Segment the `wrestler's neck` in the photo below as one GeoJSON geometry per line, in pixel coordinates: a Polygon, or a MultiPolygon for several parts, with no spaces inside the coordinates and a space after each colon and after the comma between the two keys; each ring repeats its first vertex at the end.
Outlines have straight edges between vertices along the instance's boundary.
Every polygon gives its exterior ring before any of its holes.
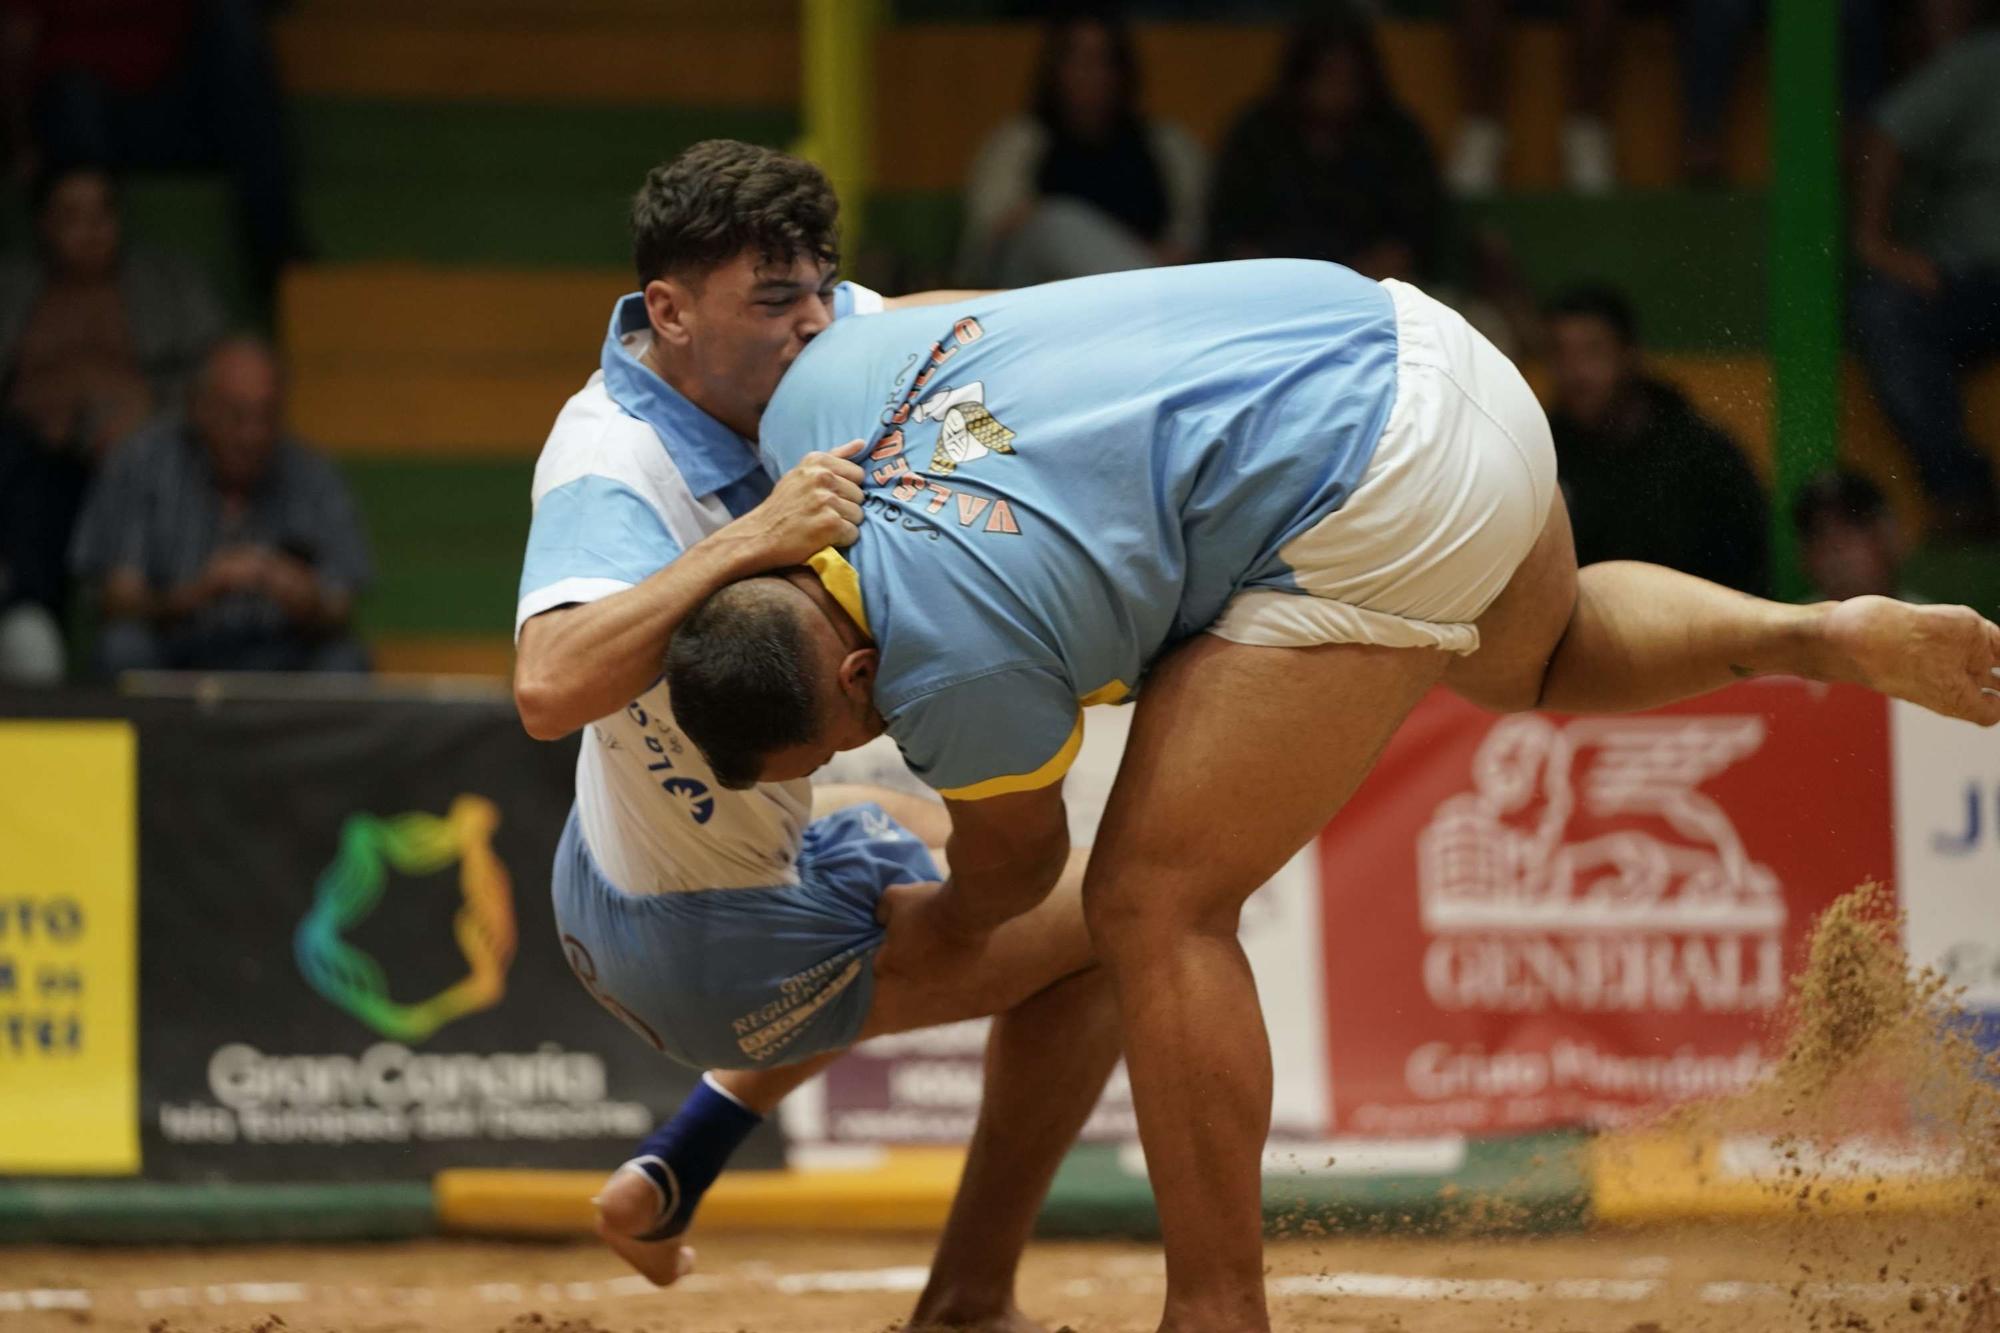
{"type": "Polygon", "coordinates": [[[878,646],[869,633],[859,625],[827,590],[816,573],[807,567],[784,571],[783,576],[810,599],[826,618],[840,642],[843,653],[878,646]]]}
{"type": "Polygon", "coordinates": [[[690,403],[752,445],[757,441],[762,408],[728,399],[695,374],[689,365],[663,350],[658,339],[649,341],[638,357],[640,362],[690,403]]]}

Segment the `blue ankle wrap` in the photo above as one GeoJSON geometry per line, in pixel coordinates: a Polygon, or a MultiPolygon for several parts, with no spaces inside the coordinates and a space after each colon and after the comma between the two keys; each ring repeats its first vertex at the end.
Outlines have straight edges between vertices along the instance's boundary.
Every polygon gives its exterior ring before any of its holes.
{"type": "Polygon", "coordinates": [[[637,1155],[627,1165],[645,1173],[659,1191],[662,1203],[658,1224],[641,1240],[665,1240],[686,1231],[701,1198],[721,1172],[734,1152],[764,1118],[702,1081],[672,1117],[641,1144],[637,1155]]]}

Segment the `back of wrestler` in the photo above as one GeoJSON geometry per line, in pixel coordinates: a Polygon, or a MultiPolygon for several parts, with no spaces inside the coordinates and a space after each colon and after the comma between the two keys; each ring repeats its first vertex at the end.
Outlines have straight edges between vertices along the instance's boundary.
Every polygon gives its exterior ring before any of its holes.
{"type": "MultiPolygon", "coordinates": [[[[1367,467],[1396,395],[1395,309],[1382,286],[1335,265],[1300,261],[1257,261],[1100,276],[835,325],[817,339],[792,366],[763,418],[760,446],[767,468],[779,473],[827,442],[863,437],[867,520],[851,551],[868,626],[884,654],[875,700],[887,718],[980,670],[1017,719],[1007,756],[984,755],[980,772],[1031,773],[1058,752],[1073,730],[1076,703],[1123,699],[1162,648],[1209,625],[1241,588],[1287,583],[1280,547],[1342,504],[1367,467]]],[[[937,746],[905,744],[906,755],[933,786],[953,795],[950,751],[942,736],[937,746]]]]}

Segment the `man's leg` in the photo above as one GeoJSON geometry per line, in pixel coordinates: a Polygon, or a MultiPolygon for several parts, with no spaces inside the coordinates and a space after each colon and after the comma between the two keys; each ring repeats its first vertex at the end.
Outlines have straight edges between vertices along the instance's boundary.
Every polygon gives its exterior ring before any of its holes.
{"type": "Polygon", "coordinates": [[[1496,602],[1480,618],[1481,649],[1450,664],[1443,682],[1475,703],[1504,712],[1540,707],[1558,711],[1602,713],[1645,709],[1708,692],[1740,679],[1775,674],[1859,685],[1987,726],[1999,720],[2000,629],[1965,607],[1911,605],[1873,596],[1804,607],[1770,602],[1661,567],[1631,562],[1605,562],[1577,571],[1566,510],[1559,495],[1536,545],[1496,602]]]}
{"type": "Polygon", "coordinates": [[[1266,1329],[1262,1265],[1261,1151],[1269,1123],[1272,1069],[1254,981],[1237,937],[1240,905],[1327,822],[1363,778],[1397,727],[1444,669],[1443,655],[1433,650],[1341,645],[1302,648],[1250,647],[1203,635],[1177,651],[1150,674],[1086,876],[1085,906],[1097,953],[1114,980],[1139,1123],[1167,1250],[1166,1330],[1266,1329]]]}
{"type": "Polygon", "coordinates": [[[1120,1052],[1120,1034],[1116,998],[1105,970],[1095,967],[1068,977],[996,1017],[988,1043],[981,1109],[954,1203],[909,1327],[1010,1332],[1038,1328],[1019,1312],[1014,1297],[1018,1265],[1054,1174],[1096,1103],[1120,1052]]]}

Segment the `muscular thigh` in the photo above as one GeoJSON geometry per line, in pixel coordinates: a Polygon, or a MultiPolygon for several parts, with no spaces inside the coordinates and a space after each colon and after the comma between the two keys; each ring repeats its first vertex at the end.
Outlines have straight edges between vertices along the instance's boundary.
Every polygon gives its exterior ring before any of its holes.
{"type": "Polygon", "coordinates": [[[1531,709],[1539,702],[1543,677],[1568,625],[1577,598],[1577,565],[1565,499],[1559,491],[1551,504],[1540,536],[1499,596],[1476,622],[1481,644],[1474,653],[1453,659],[1444,673],[1444,683],[1455,692],[1479,705],[1502,712],[1531,709]]]}
{"type": "Polygon", "coordinates": [[[1086,875],[1086,902],[1101,952],[1113,944],[1106,934],[1149,921],[1232,929],[1239,904],[1324,826],[1366,775],[1397,727],[1444,669],[1444,654],[1432,649],[1393,649],[1347,644],[1301,648],[1251,647],[1204,634],[1184,645],[1149,675],[1086,875]]]}

